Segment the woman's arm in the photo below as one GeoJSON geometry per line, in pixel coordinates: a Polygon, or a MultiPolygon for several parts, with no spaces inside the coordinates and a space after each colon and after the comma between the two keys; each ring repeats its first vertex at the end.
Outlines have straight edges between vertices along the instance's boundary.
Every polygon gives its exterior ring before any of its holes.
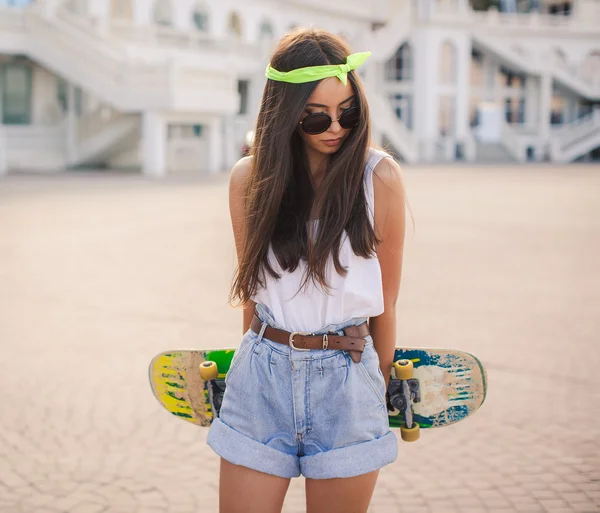
{"type": "Polygon", "coordinates": [[[369,318],[369,327],[380,362],[380,367],[386,382],[386,387],[389,382],[397,338],[396,331],[396,307],[401,279],[405,231],[405,188],[401,169],[397,163],[391,159],[385,158],[380,161],[375,168],[373,177],[375,206],[375,228],[377,236],[382,240],[376,247],[382,278],[384,302],[384,311],[380,316],[369,318]]]}
{"type": "MultiPolygon", "coordinates": [[[[234,166],[230,174],[229,187],[229,206],[238,262],[240,262],[242,255],[246,224],[245,219],[244,200],[246,185],[251,169],[252,157],[245,157],[238,161],[234,166]]],[[[247,304],[243,306],[242,330],[242,334],[246,333],[250,326],[255,306],[255,301],[249,300],[247,304]]]]}

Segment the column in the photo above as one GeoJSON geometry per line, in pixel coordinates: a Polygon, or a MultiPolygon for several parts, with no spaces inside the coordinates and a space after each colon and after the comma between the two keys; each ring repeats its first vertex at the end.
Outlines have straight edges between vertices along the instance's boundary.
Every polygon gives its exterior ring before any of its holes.
{"type": "Polygon", "coordinates": [[[67,86],[67,102],[66,125],[66,145],[67,143],[66,151],[67,161],[68,165],[73,165],[77,157],[78,150],[77,141],[78,120],[76,115],[75,104],[76,101],[75,96],[75,87],[73,83],[69,82],[67,86]]]}
{"type": "Polygon", "coordinates": [[[528,127],[534,127],[537,122],[539,109],[538,101],[539,79],[532,75],[527,75],[525,86],[525,125],[528,127]]]}
{"type": "Polygon", "coordinates": [[[493,101],[495,104],[497,100],[495,89],[495,79],[497,72],[498,68],[498,64],[496,60],[491,56],[485,53],[483,63],[483,69],[484,79],[485,95],[483,99],[486,101],[493,101]]]}
{"type": "Polygon", "coordinates": [[[585,24],[591,26],[597,27],[600,22],[600,8],[597,4],[597,0],[579,0],[574,2],[572,7],[573,11],[571,17],[579,24],[585,24]]]}
{"type": "Polygon", "coordinates": [[[5,138],[4,129],[4,125],[0,123],[0,176],[8,173],[7,164],[7,146],[5,138]]]}
{"type": "Polygon", "coordinates": [[[227,37],[229,18],[229,4],[222,2],[213,2],[209,12],[210,20],[209,22],[211,35],[216,39],[226,39],[227,37]]]}
{"type": "Polygon", "coordinates": [[[238,142],[235,137],[235,119],[233,115],[227,115],[224,119],[224,135],[225,139],[222,143],[222,152],[224,147],[225,152],[224,165],[229,170],[241,156],[240,147],[238,147],[238,142]]]}
{"type": "Polygon", "coordinates": [[[550,74],[544,71],[540,78],[539,110],[539,136],[547,142],[550,134],[550,119],[552,95],[552,82],[550,74]]]}
{"type": "Polygon", "coordinates": [[[143,174],[147,176],[158,177],[164,177],[167,173],[167,164],[166,160],[167,154],[167,124],[165,118],[159,113],[151,111],[147,111],[142,114],[142,158],[143,174]]]}
{"type": "Polygon", "coordinates": [[[209,172],[212,174],[216,174],[222,171],[225,166],[223,162],[223,152],[224,154],[222,133],[223,129],[221,115],[215,115],[211,121],[209,127],[209,172]]]}
{"type": "Polygon", "coordinates": [[[433,18],[435,10],[435,0],[417,0],[416,4],[417,10],[417,14],[418,18],[422,21],[428,21],[433,18]]]}
{"type": "Polygon", "coordinates": [[[423,29],[414,34],[413,59],[413,73],[414,109],[413,114],[414,130],[419,142],[419,161],[430,161],[434,159],[435,153],[435,145],[438,133],[439,99],[437,92],[438,77],[437,72],[440,45],[431,30],[423,29]]]}
{"type": "Polygon", "coordinates": [[[41,4],[40,7],[45,17],[50,18],[54,17],[56,10],[59,5],[58,6],[59,2],[58,0],[47,0],[41,4]]]}
{"type": "MultiPolygon", "coordinates": [[[[0,101],[0,175],[6,174],[8,170],[7,167],[7,148],[5,132],[5,128],[2,122],[3,116],[3,103],[4,102],[0,101]]],[[[3,85],[0,80],[0,99],[3,95],[3,90],[2,92],[3,85]]]]}
{"type": "Polygon", "coordinates": [[[465,35],[461,35],[460,37],[456,37],[453,42],[455,47],[456,55],[456,61],[455,118],[455,137],[457,142],[461,145],[464,159],[471,160],[474,158],[474,148],[470,147],[471,134],[470,121],[470,115],[471,79],[470,75],[471,59],[471,41],[469,37],[465,35]]]}
{"type": "Polygon", "coordinates": [[[132,11],[132,16],[134,26],[142,27],[151,25],[153,22],[153,0],[133,0],[132,11]]]}
{"type": "MultiPolygon", "coordinates": [[[[260,108],[266,79],[263,72],[262,69],[260,73],[253,74],[250,80],[248,99],[248,115],[249,119],[254,120],[256,119],[260,108]]],[[[254,126],[251,127],[253,130],[254,126]]]]}
{"type": "Polygon", "coordinates": [[[568,93],[566,97],[566,105],[565,122],[568,123],[575,121],[578,117],[578,98],[571,93],[568,93]]]}

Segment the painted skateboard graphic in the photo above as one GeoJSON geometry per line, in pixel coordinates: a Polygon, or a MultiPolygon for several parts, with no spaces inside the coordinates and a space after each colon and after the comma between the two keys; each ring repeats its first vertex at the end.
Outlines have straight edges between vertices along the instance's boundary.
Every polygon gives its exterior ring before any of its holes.
{"type": "MultiPolygon", "coordinates": [[[[397,347],[388,388],[387,401],[390,427],[400,428],[403,440],[410,441],[418,440],[420,428],[436,428],[453,424],[473,414],[484,402],[487,390],[487,378],[485,369],[477,358],[469,353],[453,350],[397,347]]],[[[219,349],[215,350],[176,350],[160,353],[153,358],[149,367],[150,382],[154,395],[163,407],[176,416],[199,426],[208,426],[219,413],[225,388],[225,377],[229,369],[235,349],[219,349]]]]}

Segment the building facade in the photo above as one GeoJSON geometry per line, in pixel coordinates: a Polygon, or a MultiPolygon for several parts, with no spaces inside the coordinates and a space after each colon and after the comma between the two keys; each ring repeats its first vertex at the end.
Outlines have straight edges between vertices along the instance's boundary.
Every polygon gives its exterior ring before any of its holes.
{"type": "Polygon", "coordinates": [[[600,0],[495,2],[496,6],[485,10],[469,0],[377,0],[373,2],[297,0],[0,0],[0,171],[29,170],[48,171],[86,167],[135,168],[152,177],[181,172],[216,173],[229,169],[239,157],[246,133],[252,129],[265,81],[264,70],[275,42],[288,30],[297,26],[318,26],[345,37],[355,51],[371,50],[374,54],[361,69],[371,108],[374,140],[407,162],[474,161],[568,161],[597,159],[600,141],[600,0]]]}

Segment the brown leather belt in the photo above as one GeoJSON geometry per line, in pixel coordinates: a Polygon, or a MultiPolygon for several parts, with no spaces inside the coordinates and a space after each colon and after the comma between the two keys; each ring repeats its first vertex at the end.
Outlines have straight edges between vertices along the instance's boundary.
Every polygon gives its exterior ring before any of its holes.
{"type": "MultiPolygon", "coordinates": [[[[293,349],[300,351],[307,351],[313,349],[335,349],[348,351],[352,360],[356,363],[360,362],[366,341],[364,337],[370,334],[368,324],[369,323],[365,322],[357,326],[350,326],[343,328],[344,335],[338,335],[336,332],[316,335],[305,332],[290,332],[267,325],[263,335],[268,340],[289,346],[293,349]]],[[[255,333],[259,334],[262,326],[262,322],[255,313],[250,326],[255,333]]]]}

